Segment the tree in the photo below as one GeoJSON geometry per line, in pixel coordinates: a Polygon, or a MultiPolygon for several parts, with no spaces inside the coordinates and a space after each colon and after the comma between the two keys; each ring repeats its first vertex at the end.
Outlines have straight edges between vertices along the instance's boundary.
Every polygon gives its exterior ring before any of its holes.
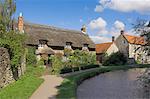
{"type": "Polygon", "coordinates": [[[146,41],[147,41],[146,45],[150,46],[150,21],[146,20],[137,20],[137,21],[134,25],[134,29],[136,33],[141,34],[139,35],[144,36],[146,41]]]}
{"type": "Polygon", "coordinates": [[[104,66],[119,65],[125,65],[127,62],[127,58],[124,54],[120,52],[115,52],[117,53],[113,53],[109,56],[108,57],[103,63],[104,66]]]}
{"type": "Polygon", "coordinates": [[[0,0],[0,22],[1,26],[0,24],[0,29],[3,28],[8,31],[9,30],[12,28],[13,20],[13,14],[15,13],[16,9],[16,4],[15,0],[0,0]]]}
{"type": "MultiPolygon", "coordinates": [[[[149,53],[146,55],[150,55],[150,21],[144,20],[137,20],[137,22],[134,26],[134,30],[135,28],[136,33],[138,33],[145,38],[145,39],[147,43],[145,45],[145,49],[143,50],[145,50],[149,53]]],[[[138,79],[141,81],[141,85],[147,89],[148,89],[149,92],[150,84],[150,69],[148,69],[150,68],[146,69],[145,73],[138,79]]]]}

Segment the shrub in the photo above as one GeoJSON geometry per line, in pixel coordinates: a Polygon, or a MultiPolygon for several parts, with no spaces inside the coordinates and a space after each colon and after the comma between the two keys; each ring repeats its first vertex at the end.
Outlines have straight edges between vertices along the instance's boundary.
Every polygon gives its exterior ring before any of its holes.
{"type": "Polygon", "coordinates": [[[37,66],[45,67],[44,66],[44,60],[43,59],[39,59],[41,60],[37,61],[37,66]]]}
{"type": "Polygon", "coordinates": [[[127,59],[124,54],[120,52],[115,52],[117,53],[114,53],[109,56],[108,57],[103,63],[104,66],[113,65],[122,65],[126,64],[127,60],[127,59]]]}
{"type": "Polygon", "coordinates": [[[73,65],[73,67],[79,67],[79,68],[84,65],[87,65],[96,64],[96,54],[83,51],[77,50],[75,50],[73,54],[70,56],[69,55],[70,62],[71,60],[71,65],[73,65]]]}
{"type": "Polygon", "coordinates": [[[58,55],[52,56],[50,58],[52,61],[52,65],[51,72],[56,74],[57,72],[57,74],[62,73],[60,74],[67,73],[81,70],[81,66],[83,69],[87,69],[94,68],[94,66],[91,65],[95,64],[96,64],[96,54],[83,51],[78,50],[74,50],[76,51],[70,53],[65,56],[64,60],[63,61],[63,56],[58,55]],[[86,67],[84,66],[88,66],[86,65],[90,65],[92,66],[86,67]],[[82,67],[83,65],[84,67],[82,67]]]}
{"type": "Polygon", "coordinates": [[[26,61],[27,59],[27,64],[29,65],[33,65],[37,63],[37,61],[35,53],[36,48],[32,47],[28,47],[27,51],[28,49],[27,53],[27,57],[26,61]]]}
{"type": "Polygon", "coordinates": [[[54,55],[55,56],[51,56],[50,58],[52,62],[51,73],[54,74],[60,74],[61,70],[63,67],[63,65],[62,58],[54,55]]]}
{"type": "Polygon", "coordinates": [[[94,68],[99,67],[99,65],[88,65],[86,66],[82,66],[81,69],[82,70],[94,68]]]}

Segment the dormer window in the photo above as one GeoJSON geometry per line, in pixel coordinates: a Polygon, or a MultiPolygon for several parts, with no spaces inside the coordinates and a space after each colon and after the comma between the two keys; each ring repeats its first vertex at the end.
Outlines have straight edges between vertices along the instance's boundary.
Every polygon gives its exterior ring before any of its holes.
{"type": "Polygon", "coordinates": [[[88,46],[90,44],[83,44],[82,50],[85,51],[89,51],[88,46]]]}
{"type": "Polygon", "coordinates": [[[46,43],[49,41],[45,40],[39,40],[39,47],[43,47],[48,44],[46,43]]]}
{"type": "Polygon", "coordinates": [[[73,42],[66,42],[65,48],[72,49],[71,47],[72,43],[73,42]]]}
{"type": "Polygon", "coordinates": [[[83,44],[83,47],[88,47],[89,44],[83,44]]]}

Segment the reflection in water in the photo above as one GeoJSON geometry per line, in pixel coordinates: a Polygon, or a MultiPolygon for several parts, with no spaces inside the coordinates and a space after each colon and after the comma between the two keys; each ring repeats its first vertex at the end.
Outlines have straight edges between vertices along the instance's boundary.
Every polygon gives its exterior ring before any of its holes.
{"type": "Polygon", "coordinates": [[[150,92],[148,91],[144,88],[140,87],[140,84],[138,80],[137,80],[140,75],[146,70],[144,69],[131,69],[127,71],[121,71],[111,72],[103,74],[100,75],[85,81],[78,87],[77,92],[77,98],[80,99],[138,99],[150,99],[150,92]]]}

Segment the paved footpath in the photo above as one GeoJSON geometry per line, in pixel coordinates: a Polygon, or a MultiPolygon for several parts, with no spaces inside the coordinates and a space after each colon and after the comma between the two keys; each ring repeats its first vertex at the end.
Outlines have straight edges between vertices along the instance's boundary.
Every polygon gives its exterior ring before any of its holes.
{"type": "Polygon", "coordinates": [[[60,85],[62,83],[63,79],[62,77],[59,77],[55,75],[46,75],[41,77],[45,80],[44,81],[40,86],[33,94],[30,98],[31,99],[55,99],[56,94],[57,96],[58,91],[56,87],[60,85]]]}

